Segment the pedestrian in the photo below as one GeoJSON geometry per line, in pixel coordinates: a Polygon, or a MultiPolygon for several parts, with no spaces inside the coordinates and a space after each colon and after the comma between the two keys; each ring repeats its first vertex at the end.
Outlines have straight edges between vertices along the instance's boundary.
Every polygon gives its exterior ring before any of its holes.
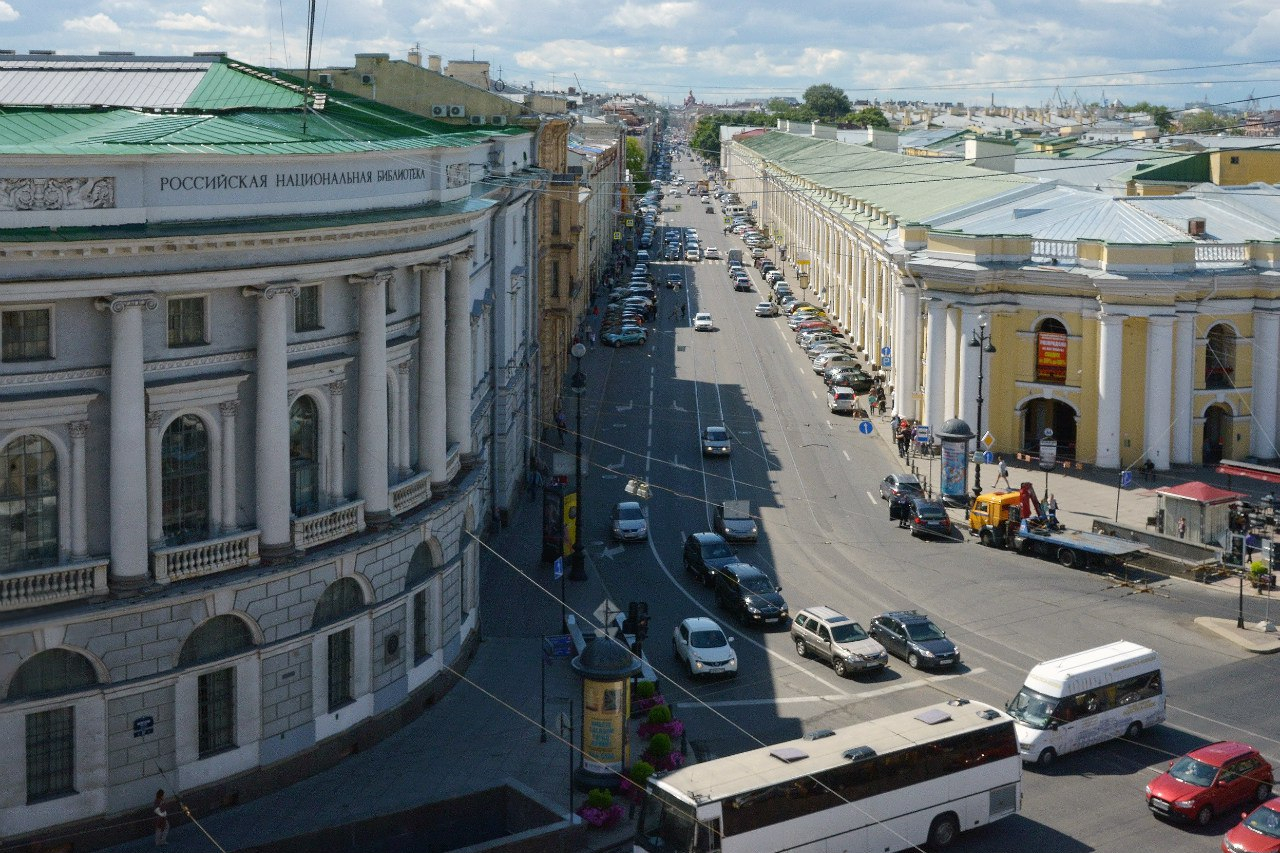
{"type": "Polygon", "coordinates": [[[1177,527],[1179,539],[1185,539],[1187,524],[1185,516],[1179,519],[1177,527]]]}
{"type": "Polygon", "coordinates": [[[563,447],[567,423],[563,411],[558,409],[555,414],[555,423],[558,433],[559,444],[563,447]]]}
{"type": "Polygon", "coordinates": [[[168,846],[169,823],[165,803],[165,793],[163,789],[159,789],[156,793],[153,807],[154,815],[154,842],[156,847],[168,846]]]}
{"type": "Polygon", "coordinates": [[[595,346],[597,342],[597,338],[594,329],[588,329],[587,335],[588,337],[588,342],[591,347],[595,346]]]}
{"type": "Polygon", "coordinates": [[[997,458],[998,473],[995,482],[998,483],[1003,480],[1006,488],[1011,488],[1007,466],[1002,456],[997,458]]]}
{"type": "Polygon", "coordinates": [[[883,394],[879,397],[878,404],[878,411],[881,416],[884,416],[887,406],[887,402],[883,394]]]}
{"type": "Polygon", "coordinates": [[[1058,528],[1057,514],[1058,504],[1054,496],[1051,492],[1047,497],[1045,506],[1051,530],[1058,528]]]}
{"type": "Polygon", "coordinates": [[[680,304],[680,313],[681,319],[687,319],[687,304],[680,304]]]}
{"type": "Polygon", "coordinates": [[[895,412],[892,417],[890,423],[891,423],[891,427],[895,434],[899,432],[901,420],[898,414],[895,412]]]}
{"type": "Polygon", "coordinates": [[[1155,464],[1149,457],[1143,465],[1144,477],[1146,482],[1149,483],[1152,481],[1155,464]]]}

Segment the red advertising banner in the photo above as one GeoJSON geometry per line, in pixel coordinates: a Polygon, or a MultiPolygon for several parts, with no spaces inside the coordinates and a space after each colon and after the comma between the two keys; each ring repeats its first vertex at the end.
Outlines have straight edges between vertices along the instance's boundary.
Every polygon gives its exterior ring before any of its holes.
{"type": "Polygon", "coordinates": [[[1062,384],[1066,382],[1067,360],[1067,334],[1057,332],[1038,332],[1037,337],[1037,381],[1062,384]]]}

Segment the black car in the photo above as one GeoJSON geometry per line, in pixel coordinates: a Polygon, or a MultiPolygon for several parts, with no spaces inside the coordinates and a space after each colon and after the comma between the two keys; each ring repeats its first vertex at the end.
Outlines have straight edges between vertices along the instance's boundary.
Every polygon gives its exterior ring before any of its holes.
{"type": "Polygon", "coordinates": [[[788,608],[784,598],[780,595],[781,589],[759,569],[749,564],[735,562],[718,568],[715,577],[715,592],[718,605],[736,615],[745,624],[772,625],[789,625],[788,608]]]}
{"type": "Polygon", "coordinates": [[[831,366],[825,369],[823,375],[825,381],[828,386],[838,385],[852,388],[857,394],[867,393],[874,385],[874,379],[859,367],[845,363],[831,366]]]}
{"type": "Polygon", "coordinates": [[[692,533],[687,537],[683,552],[683,560],[685,569],[690,572],[703,584],[709,586],[713,584],[716,571],[721,567],[739,561],[738,556],[721,536],[712,532],[692,533]]]}
{"type": "Polygon", "coordinates": [[[907,520],[913,536],[934,536],[949,539],[953,538],[954,532],[945,508],[941,502],[921,496],[914,496],[909,499],[907,520]]]}
{"type": "Polygon", "coordinates": [[[906,660],[912,668],[935,668],[956,665],[960,660],[960,652],[957,646],[926,616],[914,611],[895,611],[879,615],[872,620],[869,633],[876,640],[890,653],[906,660]]]}

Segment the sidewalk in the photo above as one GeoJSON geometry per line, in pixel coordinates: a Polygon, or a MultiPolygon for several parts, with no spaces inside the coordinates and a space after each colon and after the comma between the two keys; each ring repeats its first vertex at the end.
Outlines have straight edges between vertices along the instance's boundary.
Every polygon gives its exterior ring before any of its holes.
{"type": "MultiPolygon", "coordinates": [[[[569,746],[559,738],[558,719],[572,701],[576,718],[581,708],[580,680],[566,658],[554,659],[543,669],[542,636],[561,632],[559,596],[541,593],[525,576],[559,593],[550,568],[540,562],[541,523],[540,504],[524,494],[512,510],[508,525],[489,538],[482,549],[480,590],[483,640],[458,684],[437,704],[376,746],[351,756],[333,768],[270,795],[198,818],[209,835],[229,852],[408,809],[509,783],[561,816],[569,815],[569,746]],[[542,678],[545,674],[547,739],[542,740],[542,678]]],[[[573,849],[604,851],[624,845],[634,833],[634,817],[609,830],[586,829],[575,816],[578,834],[573,849]]],[[[567,607],[588,617],[606,595],[598,574],[589,563],[587,581],[566,583],[567,607]]],[[[179,818],[170,835],[169,851],[211,851],[216,849],[197,827],[179,818]]],[[[124,853],[154,849],[150,836],[110,849],[124,853]]],[[[573,808],[583,805],[585,794],[573,792],[573,808]]]]}

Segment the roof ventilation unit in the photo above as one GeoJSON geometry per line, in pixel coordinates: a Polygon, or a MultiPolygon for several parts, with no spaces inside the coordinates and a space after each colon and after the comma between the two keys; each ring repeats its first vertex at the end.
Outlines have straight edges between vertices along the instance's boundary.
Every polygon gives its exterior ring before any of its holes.
{"type": "Polygon", "coordinates": [[[493,115],[490,120],[490,124],[494,126],[505,126],[508,122],[507,116],[503,115],[493,115]]]}
{"type": "Polygon", "coordinates": [[[362,74],[360,79],[362,85],[374,85],[375,81],[374,75],[370,74],[362,74]]]}
{"type": "Polygon", "coordinates": [[[464,105],[448,105],[448,116],[454,118],[461,118],[466,116],[466,109],[464,105]]]}
{"type": "Polygon", "coordinates": [[[480,115],[474,115],[470,117],[470,123],[473,125],[480,125],[484,124],[484,117],[480,115]]]}
{"type": "Polygon", "coordinates": [[[434,118],[443,118],[448,117],[449,108],[445,105],[433,105],[431,108],[431,116],[434,118]]]}
{"type": "Polygon", "coordinates": [[[1198,217],[1189,219],[1187,223],[1187,232],[1190,236],[1199,237],[1204,236],[1206,231],[1206,219],[1198,217]]]}

